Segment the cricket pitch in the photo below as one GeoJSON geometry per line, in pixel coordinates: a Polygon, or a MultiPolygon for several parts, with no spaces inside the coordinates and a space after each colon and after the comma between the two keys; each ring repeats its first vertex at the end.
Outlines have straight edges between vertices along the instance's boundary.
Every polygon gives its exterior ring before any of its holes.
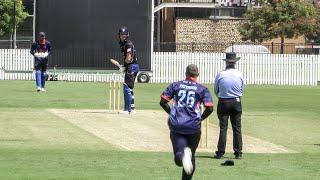
{"type": "MultiPolygon", "coordinates": [[[[86,131],[123,150],[134,151],[172,152],[172,147],[169,135],[169,130],[167,124],[167,114],[161,111],[149,110],[138,110],[136,114],[129,115],[113,113],[106,110],[90,110],[68,109],[49,109],[48,111],[68,121],[86,131]]],[[[295,152],[282,146],[271,143],[258,138],[253,137],[243,134],[243,153],[293,153],[295,152]]],[[[197,151],[204,152],[215,152],[219,134],[219,128],[213,124],[209,122],[207,133],[208,131],[207,146],[202,143],[202,147],[199,147],[197,151]]],[[[232,147],[232,131],[228,129],[227,152],[233,152],[232,147]]]]}

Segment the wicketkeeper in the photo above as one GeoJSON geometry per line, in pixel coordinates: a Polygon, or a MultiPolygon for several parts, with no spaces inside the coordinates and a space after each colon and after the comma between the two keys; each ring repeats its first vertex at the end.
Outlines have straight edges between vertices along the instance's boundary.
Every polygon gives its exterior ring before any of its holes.
{"type": "Polygon", "coordinates": [[[38,93],[40,91],[46,91],[45,88],[45,81],[47,77],[47,72],[46,74],[48,59],[48,57],[52,51],[51,44],[50,42],[46,40],[45,34],[44,32],[40,32],[39,35],[39,39],[35,42],[32,44],[30,52],[34,57],[34,64],[35,76],[37,89],[38,93]]]}

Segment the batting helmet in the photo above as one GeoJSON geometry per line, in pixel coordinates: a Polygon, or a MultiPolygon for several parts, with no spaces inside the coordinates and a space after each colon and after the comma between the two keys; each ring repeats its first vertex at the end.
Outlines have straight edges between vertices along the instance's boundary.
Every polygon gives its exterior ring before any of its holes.
{"type": "Polygon", "coordinates": [[[129,36],[129,32],[127,28],[125,27],[121,27],[119,30],[118,35],[125,35],[129,36]]]}

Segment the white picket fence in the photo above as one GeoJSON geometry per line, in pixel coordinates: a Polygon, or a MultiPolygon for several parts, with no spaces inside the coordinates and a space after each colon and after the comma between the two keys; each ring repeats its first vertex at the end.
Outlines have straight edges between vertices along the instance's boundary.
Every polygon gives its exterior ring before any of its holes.
{"type": "MultiPolygon", "coordinates": [[[[34,63],[33,57],[30,53],[28,49],[18,49],[14,50],[10,49],[0,49],[0,80],[34,80],[35,76],[33,71],[34,63]]],[[[116,81],[123,81],[123,76],[118,73],[109,73],[109,74],[98,72],[94,73],[90,72],[84,72],[78,71],[80,72],[70,71],[60,72],[56,73],[59,80],[66,81],[94,82],[109,82],[113,80],[116,81]]]]}
{"type": "MultiPolygon", "coordinates": [[[[320,81],[320,55],[291,55],[269,54],[237,54],[242,59],[237,62],[236,68],[243,72],[246,84],[263,84],[286,85],[317,85],[317,81],[320,81]]],[[[179,53],[165,52],[161,52],[157,53],[154,53],[154,58],[152,62],[153,75],[152,82],[169,83],[183,79],[186,66],[191,63],[196,64],[199,68],[200,73],[199,82],[204,83],[213,83],[216,74],[225,68],[225,63],[222,59],[225,57],[225,53],[191,53],[183,52],[179,53]]]]}
{"type": "Polygon", "coordinates": [[[58,77],[58,80],[62,81],[66,81],[85,82],[103,82],[118,81],[123,82],[124,78],[124,76],[118,73],[112,73],[108,74],[102,73],[95,73],[79,72],[81,73],[75,72],[58,72],[60,73],[56,73],[58,77]]]}
{"type": "MultiPolygon", "coordinates": [[[[243,73],[247,84],[263,84],[286,85],[316,85],[320,79],[320,55],[291,55],[269,54],[238,54],[241,59],[237,64],[237,68],[243,73]]],[[[199,53],[177,52],[155,52],[151,61],[151,66],[153,73],[151,80],[152,83],[169,83],[184,79],[185,69],[188,64],[192,63],[198,65],[200,71],[199,82],[204,83],[213,83],[215,76],[218,72],[223,70],[225,66],[225,62],[221,60],[225,57],[224,53],[199,53]]],[[[33,67],[33,58],[27,49],[18,50],[4,49],[0,49],[0,79],[13,80],[34,80],[33,67]]],[[[91,73],[83,72],[60,72],[58,75],[59,80],[72,81],[108,82],[111,80],[123,80],[120,74],[91,73]]]]}
{"type": "Polygon", "coordinates": [[[30,54],[29,50],[25,49],[14,49],[16,50],[10,49],[0,49],[0,80],[6,79],[9,80],[13,79],[22,80],[32,80],[33,78],[33,74],[31,73],[33,70],[33,64],[34,64],[32,55],[30,54]]]}

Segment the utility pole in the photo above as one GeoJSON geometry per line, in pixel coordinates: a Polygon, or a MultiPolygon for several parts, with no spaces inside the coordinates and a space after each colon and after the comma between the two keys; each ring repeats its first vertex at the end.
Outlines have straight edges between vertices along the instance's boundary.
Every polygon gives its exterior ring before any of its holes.
{"type": "Polygon", "coordinates": [[[17,48],[16,41],[16,0],[14,0],[13,9],[13,24],[12,39],[12,49],[16,49],[17,48]]]}
{"type": "MultiPolygon", "coordinates": [[[[156,42],[157,46],[157,52],[160,52],[160,45],[161,39],[160,39],[161,37],[161,33],[160,35],[161,31],[161,20],[162,18],[160,17],[161,15],[159,10],[157,13],[157,44],[156,42]]],[[[157,2],[157,6],[161,4],[161,0],[158,0],[157,2]]]]}
{"type": "Polygon", "coordinates": [[[36,30],[36,5],[37,1],[35,0],[33,0],[33,42],[35,42],[36,38],[36,32],[35,34],[36,30]]]}

